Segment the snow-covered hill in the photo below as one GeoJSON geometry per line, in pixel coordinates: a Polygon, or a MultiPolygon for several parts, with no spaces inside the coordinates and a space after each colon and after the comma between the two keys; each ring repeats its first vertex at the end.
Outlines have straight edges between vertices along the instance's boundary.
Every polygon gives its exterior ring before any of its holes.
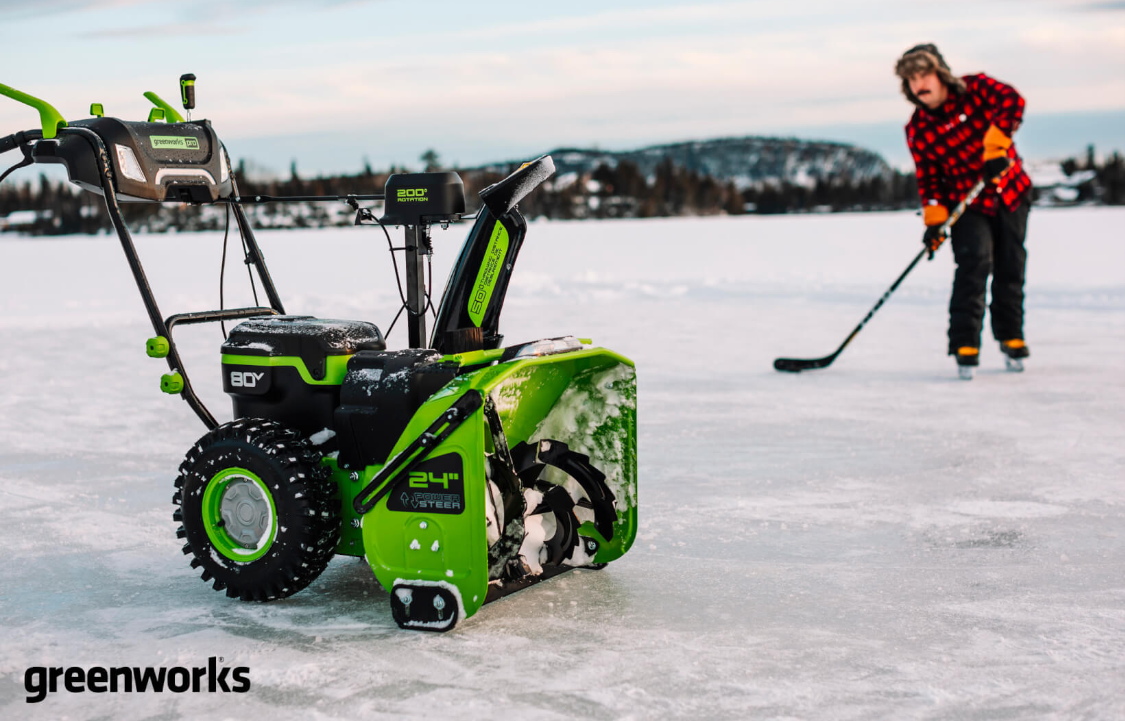
{"type": "MultiPolygon", "coordinates": [[[[853,184],[878,178],[889,179],[893,170],[877,153],[847,144],[786,138],[758,137],[751,136],[705,140],[657,145],[629,151],[609,151],[594,149],[559,148],[551,152],[561,178],[573,173],[579,175],[591,173],[600,165],[613,167],[624,161],[637,166],[642,174],[651,179],[660,163],[670,161],[675,165],[722,182],[734,182],[739,190],[767,183],[778,185],[784,183],[812,188],[818,179],[853,184]]],[[[489,166],[502,174],[508,172],[509,164],[489,166]]]]}

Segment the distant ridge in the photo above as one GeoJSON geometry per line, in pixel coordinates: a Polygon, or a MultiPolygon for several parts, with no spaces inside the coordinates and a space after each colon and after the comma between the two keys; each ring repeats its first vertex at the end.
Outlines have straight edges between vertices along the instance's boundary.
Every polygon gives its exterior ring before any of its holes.
{"type": "MultiPolygon", "coordinates": [[[[612,168],[624,161],[634,164],[646,178],[653,179],[658,165],[668,159],[676,166],[724,182],[733,182],[739,190],[770,184],[786,183],[811,188],[820,180],[852,184],[880,178],[886,180],[894,175],[892,168],[879,154],[850,144],[775,137],[748,136],[721,138],[654,145],[634,150],[612,151],[597,149],[561,148],[549,151],[557,167],[557,178],[571,173],[586,175],[602,164],[612,168]]],[[[514,163],[496,163],[483,166],[479,170],[506,173],[514,163]]]]}

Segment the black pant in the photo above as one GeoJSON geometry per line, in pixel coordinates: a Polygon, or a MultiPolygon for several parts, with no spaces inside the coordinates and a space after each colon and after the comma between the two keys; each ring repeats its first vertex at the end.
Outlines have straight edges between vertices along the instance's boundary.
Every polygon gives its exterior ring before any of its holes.
{"type": "Polygon", "coordinates": [[[954,355],[957,348],[964,346],[979,347],[985,309],[988,275],[992,275],[991,325],[994,337],[999,341],[1023,338],[1023,309],[1026,256],[1025,240],[1029,203],[1025,200],[1013,211],[1008,211],[1002,204],[995,217],[968,210],[952,228],[951,242],[957,266],[950,303],[949,352],[954,355]]]}

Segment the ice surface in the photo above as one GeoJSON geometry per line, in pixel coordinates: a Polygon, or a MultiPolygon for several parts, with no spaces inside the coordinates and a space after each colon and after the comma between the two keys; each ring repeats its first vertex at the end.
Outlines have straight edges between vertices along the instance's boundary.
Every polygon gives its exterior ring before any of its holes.
{"type": "MultiPolygon", "coordinates": [[[[574,571],[489,605],[448,635],[398,631],[387,597],[363,561],[337,558],[311,587],[282,602],[245,605],[210,590],[181,554],[169,503],[177,464],[204,429],[181,401],[157,391],[165,365],[142,352],[151,330],[115,238],[0,240],[0,718],[652,718],[1125,718],[1125,249],[1120,208],[1034,210],[1030,220],[1027,336],[1032,353],[1023,374],[1007,373],[995,343],[986,341],[976,380],[962,384],[945,350],[945,310],[953,265],[946,249],[919,267],[831,369],[793,376],[770,369],[775,356],[819,356],[835,349],[918,248],[920,220],[910,213],[531,224],[500,327],[511,342],[571,334],[591,338],[637,361],[641,533],[631,553],[602,571],[574,571]],[[32,665],[200,665],[212,654],[251,669],[249,694],[56,694],[38,706],[24,703],[23,672],[32,665]]],[[[260,240],[289,312],[387,323],[399,305],[388,257],[366,229],[261,233],[260,240]]],[[[221,234],[137,237],[164,315],[215,307],[221,234]]],[[[195,386],[218,416],[231,412],[221,390],[218,327],[186,326],[176,331],[195,386]]],[[[435,235],[435,278],[446,278],[467,226],[435,235]]],[[[251,305],[250,293],[229,276],[228,305],[251,305]]],[[[405,343],[401,323],[388,345],[405,343]]]]}

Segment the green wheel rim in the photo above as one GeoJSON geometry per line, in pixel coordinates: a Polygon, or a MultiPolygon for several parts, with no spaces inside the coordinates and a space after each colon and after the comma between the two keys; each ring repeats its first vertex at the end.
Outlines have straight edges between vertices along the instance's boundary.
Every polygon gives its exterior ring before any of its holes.
{"type": "Polygon", "coordinates": [[[252,562],[267,554],[275,540],[278,526],[276,505],[265,483],[253,472],[243,468],[234,467],[225,469],[212,477],[206,486],[203,494],[201,514],[206,533],[214,548],[225,558],[242,563],[252,562]],[[223,513],[225,500],[227,504],[228,518],[231,510],[231,499],[228,495],[241,492],[246,488],[256,488],[261,496],[252,507],[260,508],[263,504],[268,507],[268,526],[252,546],[237,539],[226,529],[223,513]]]}

